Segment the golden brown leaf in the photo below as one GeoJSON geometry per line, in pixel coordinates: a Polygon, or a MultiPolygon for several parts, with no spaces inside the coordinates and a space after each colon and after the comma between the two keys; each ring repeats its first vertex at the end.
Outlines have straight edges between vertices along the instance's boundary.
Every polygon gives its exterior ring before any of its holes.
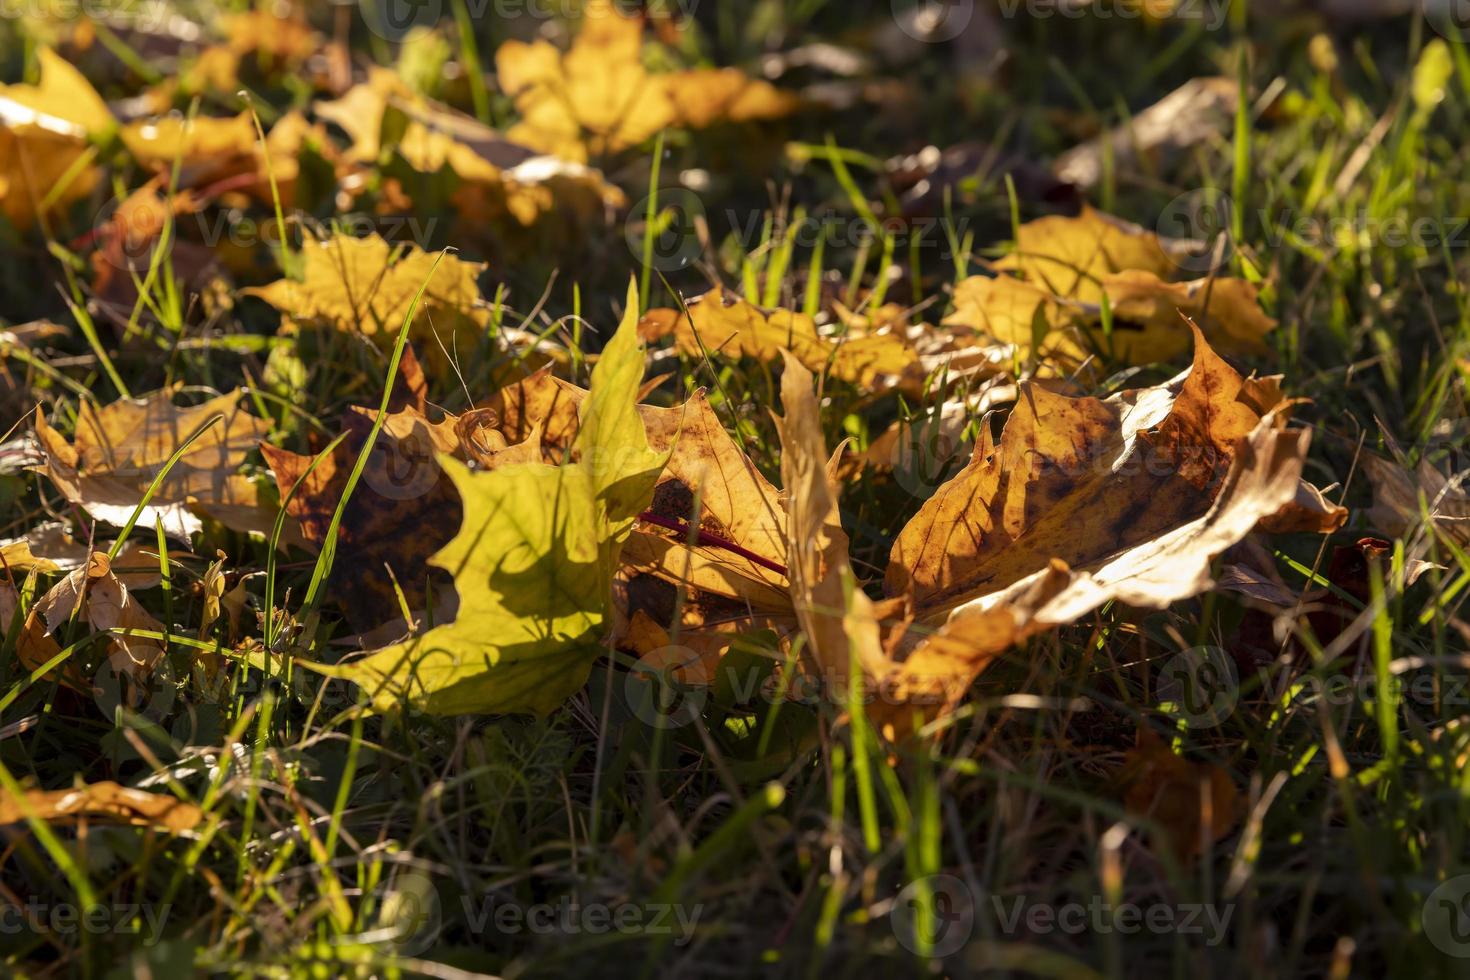
{"type": "MultiPolygon", "coordinates": [[[[814,320],[805,314],[787,310],[764,311],[738,296],[718,290],[688,301],[686,314],[673,319],[671,330],[681,351],[696,359],[707,352],[712,356],[747,357],[769,361],[777,359],[782,351],[790,351],[805,367],[866,388],[922,372],[915,352],[903,336],[890,332],[831,338],[819,334],[814,320]]],[[[651,311],[644,319],[644,333],[652,335],[665,328],[671,318],[666,311],[651,311]]]]}
{"type": "Polygon", "coordinates": [[[138,520],[146,528],[160,520],[166,532],[183,540],[202,526],[196,513],[209,508],[236,508],[232,528],[259,532],[265,519],[252,485],[235,474],[270,426],[241,408],[244,390],[237,390],[186,409],[173,404],[171,391],[160,391],[139,400],[122,399],[98,410],[89,400],[82,403],[73,444],[53,429],[39,410],[36,416],[36,433],[47,460],[42,470],[62,494],[98,519],[119,526],[125,523],[172,455],[197,431],[200,435],[172,467],[138,520]]]}
{"type": "Polygon", "coordinates": [[[582,26],[565,56],[547,41],[504,43],[495,56],[501,88],[514,100],[522,119],[508,133],[514,141],[566,160],[583,162],[639,145],[670,126],[703,128],[721,121],[736,122],[787,116],[798,107],[796,98],[734,69],[704,69],[663,74],[650,73],[641,62],[643,22],[623,15],[610,0],[591,0],[584,9],[582,26]]]}
{"type": "Polygon", "coordinates": [[[21,800],[0,789],[0,824],[18,824],[32,816],[50,823],[71,824],[82,822],[110,823],[153,828],[175,833],[192,830],[202,822],[204,814],[198,807],[172,797],[129,788],[112,781],[79,785],[69,790],[46,791],[27,788],[21,800]]]}
{"type": "Polygon", "coordinates": [[[1195,322],[1212,346],[1223,354],[1262,356],[1271,351],[1262,338],[1277,324],[1259,308],[1257,287],[1244,280],[1224,277],[1177,283],[1165,282],[1152,271],[1132,270],[1104,275],[1096,284],[1111,306],[1112,335],[1104,331],[1101,306],[1057,296],[1008,275],[970,277],[955,286],[955,310],[944,321],[946,328],[970,327],[1007,346],[1023,361],[1034,355],[1052,373],[1071,374],[1096,352],[1108,353],[1109,359],[1126,364],[1143,364],[1175,358],[1190,350],[1191,336],[1186,317],[1195,322]]]}
{"type": "Polygon", "coordinates": [[[420,350],[427,350],[431,371],[448,369],[443,349],[471,352],[489,321],[489,312],[481,304],[477,278],[485,266],[448,255],[426,252],[411,244],[395,247],[375,234],[361,239],[338,234],[327,239],[308,241],[302,249],[303,280],[284,279],[243,293],[259,297],[300,321],[366,336],[383,348],[390,348],[422,289],[423,293],[410,328],[420,350]]]}
{"type": "Polygon", "coordinates": [[[938,624],[972,611],[1012,605],[1023,592],[1028,600],[1015,608],[1019,616],[1054,625],[1069,623],[1110,598],[1154,609],[1209,588],[1209,560],[1296,499],[1309,434],[1285,429],[1285,405],[1275,382],[1241,378],[1197,335],[1194,367],[1166,386],[1125,392],[1105,400],[1059,396],[1033,385],[1026,388],[996,445],[987,432],[968,466],[928,501],[895,542],[885,586],[890,595],[911,595],[924,621],[938,624]],[[1053,583],[1040,594],[1034,590],[1043,579],[1053,583]]]}
{"type": "Polygon", "coordinates": [[[1078,217],[1048,216],[1019,226],[1015,252],[994,264],[998,268],[1020,274],[1027,283],[1055,296],[1091,303],[1101,302],[1101,282],[1105,276],[1131,270],[1149,271],[1159,278],[1169,278],[1178,268],[1157,235],[1086,206],[1078,217]]]}

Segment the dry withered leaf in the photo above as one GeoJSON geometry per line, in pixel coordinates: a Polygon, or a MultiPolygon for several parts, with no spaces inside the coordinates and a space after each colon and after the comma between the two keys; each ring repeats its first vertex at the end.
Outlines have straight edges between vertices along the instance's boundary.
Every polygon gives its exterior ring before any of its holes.
{"type": "Polygon", "coordinates": [[[361,239],[339,234],[323,240],[311,240],[302,247],[303,280],[281,279],[265,286],[241,291],[260,298],[302,322],[364,335],[386,349],[392,346],[422,288],[423,294],[410,329],[419,350],[427,350],[426,362],[432,371],[446,368],[443,349],[472,351],[488,322],[489,312],[481,304],[477,278],[485,266],[448,255],[426,252],[411,244],[395,247],[376,234],[361,239]]]}
{"type": "MultiPolygon", "coordinates": [[[[464,514],[458,493],[436,458],[442,452],[463,460],[475,458],[457,433],[456,417],[432,423],[419,408],[411,405],[387,415],[363,473],[344,512],[337,539],[337,555],[330,582],[332,592],[356,629],[366,631],[393,617],[400,607],[395,581],[413,613],[425,609],[429,558],[451,539],[464,514]]],[[[315,456],[298,454],[266,444],[261,446],[289,515],[300,525],[302,538],[313,551],[321,548],[351,473],[378,415],[375,409],[354,408],[343,417],[346,438],[308,474],[315,456]]],[[[439,584],[448,589],[447,576],[439,584]]]]}
{"type": "Polygon", "coordinates": [[[71,789],[51,791],[26,789],[20,799],[0,789],[0,825],[23,823],[29,815],[49,823],[68,824],[87,822],[118,824],[152,828],[178,833],[192,830],[202,822],[204,815],[198,807],[174,797],[128,788],[112,781],[81,784],[71,789]]]}
{"type": "Polygon", "coordinates": [[[767,312],[728,292],[716,290],[686,302],[687,314],[679,315],[672,311],[652,310],[643,318],[643,335],[652,338],[671,331],[680,350],[690,356],[748,357],[768,361],[777,359],[783,351],[790,351],[805,367],[866,388],[923,373],[917,354],[903,335],[893,332],[874,332],[846,337],[827,337],[818,332],[812,316],[784,309],[767,312]]]}
{"type": "MultiPolygon", "coordinates": [[[[1209,588],[1209,561],[1265,519],[1296,501],[1309,433],[1286,429],[1286,404],[1275,379],[1244,379],[1213,352],[1197,331],[1195,360],[1191,369],[1165,386],[1124,392],[1105,400],[1065,397],[1033,385],[1024,390],[997,445],[987,430],[969,465],[930,499],[897,538],[884,586],[890,594],[911,596],[923,621],[938,624],[973,610],[997,609],[1047,579],[1043,607],[1017,607],[1018,616],[1055,625],[1071,622],[1110,598],[1154,609],[1209,588]]],[[[1337,527],[1344,513],[1321,514],[1324,525],[1337,527]]]]}
{"type": "Polygon", "coordinates": [[[933,635],[908,633],[912,613],[906,600],[872,601],[857,584],[848,559],[848,539],[841,527],[832,465],[826,454],[811,374],[789,357],[782,381],[783,416],[778,421],[788,517],[788,557],[792,604],[806,640],[803,665],[827,696],[841,705],[855,682],[860,684],[867,717],[891,740],[907,736],[925,721],[954,707],[976,677],[1002,650],[1023,638],[1019,625],[1004,612],[975,612],[933,635]]]}
{"type": "Polygon", "coordinates": [[[1367,516],[1375,526],[1392,537],[1407,539],[1415,530],[1426,525],[1463,547],[1470,544],[1470,494],[1465,489],[1462,480],[1444,473],[1427,460],[1422,460],[1411,470],[1393,460],[1365,452],[1362,459],[1373,490],[1374,502],[1367,516]]]}
{"type": "Polygon", "coordinates": [[[1229,774],[1218,766],[1207,762],[1194,762],[1177,755],[1152,729],[1140,728],[1135,748],[1129,751],[1118,777],[1128,812],[1150,819],[1160,825],[1166,837],[1155,845],[1169,848],[1178,860],[1187,861],[1197,857],[1205,846],[1210,846],[1229,835],[1244,812],[1244,802],[1229,774]]]}
{"type": "Polygon", "coordinates": [[[124,525],[171,457],[195,432],[200,434],[168,472],[138,521],[147,528],[160,521],[166,533],[185,541],[202,526],[198,514],[208,512],[238,531],[268,531],[274,511],[259,504],[253,483],[237,475],[237,470],[271,426],[248,412],[240,405],[246,393],[240,389],[187,408],[173,404],[173,391],[163,390],[140,399],[123,399],[99,409],[89,401],[82,402],[72,444],[49,425],[42,411],[36,413],[35,430],[47,460],[41,470],[68,500],[81,506],[98,519],[117,526],[124,525]]]}
{"type": "Polygon", "coordinates": [[[1141,168],[1150,173],[1155,173],[1189,148],[1216,138],[1228,131],[1236,109],[1239,88],[1233,79],[1216,76],[1192,79],[1110,132],[1068,151],[1056,161],[1053,171],[1058,179],[1085,189],[1094,188],[1102,179],[1109,159],[1113,168],[1122,171],[1141,168]]]}
{"type": "Polygon", "coordinates": [[[953,311],[943,322],[947,328],[971,328],[1006,346],[1023,361],[1034,354],[1050,373],[1071,373],[1098,351],[1123,364],[1142,364],[1170,359],[1188,352],[1191,342],[1186,316],[1198,326],[1212,345],[1223,354],[1262,356],[1271,351],[1262,338],[1277,324],[1260,309],[1257,288],[1246,280],[1224,277],[1184,282],[1166,282],[1150,271],[1131,270],[1105,275],[1096,283],[1112,310],[1111,335],[1104,329],[1101,305],[1059,297],[1008,275],[971,277],[956,285],[953,311]]]}
{"type": "Polygon", "coordinates": [[[661,74],[649,73],[641,59],[643,27],[641,19],[624,16],[611,0],[592,0],[584,7],[581,28],[565,55],[547,41],[504,43],[495,55],[500,87],[514,100],[521,119],[509,132],[511,140],[563,159],[582,162],[633,147],[669,127],[703,128],[722,121],[738,122],[787,116],[799,106],[796,97],[734,69],[699,69],[661,74]]]}
{"type": "Polygon", "coordinates": [[[30,614],[44,624],[46,634],[53,635],[71,621],[85,621],[94,632],[111,634],[109,658],[116,672],[141,677],[148,675],[164,656],[164,641],[153,637],[129,635],[129,631],[167,632],[164,625],[150,615],[135,599],[128,588],[112,571],[111,562],[104,552],[93,552],[86,565],[71,572],[35,603],[30,614]]]}

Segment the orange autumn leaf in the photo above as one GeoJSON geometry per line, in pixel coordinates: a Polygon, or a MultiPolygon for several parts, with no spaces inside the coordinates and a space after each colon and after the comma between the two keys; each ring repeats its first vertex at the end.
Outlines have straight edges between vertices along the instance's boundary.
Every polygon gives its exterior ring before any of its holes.
{"type": "Polygon", "coordinates": [[[20,824],[30,817],[57,824],[89,822],[147,827],[177,833],[193,830],[204,820],[204,814],[198,807],[173,797],[129,788],[112,781],[81,784],[71,789],[50,791],[26,788],[20,798],[0,789],[0,825],[20,824]]]}

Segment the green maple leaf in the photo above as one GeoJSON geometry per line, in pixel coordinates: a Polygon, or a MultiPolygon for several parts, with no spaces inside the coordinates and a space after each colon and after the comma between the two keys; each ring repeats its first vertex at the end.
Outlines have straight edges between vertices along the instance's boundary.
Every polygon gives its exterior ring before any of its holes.
{"type": "Polygon", "coordinates": [[[363,686],[377,711],[408,704],[432,714],[551,712],[583,686],[603,646],[617,560],[638,513],[647,508],[668,455],[652,451],[635,405],[645,362],[637,334],[638,296],[632,288],[624,320],[595,367],[575,446],[576,462],[558,466],[530,462],[477,473],[447,455],[439,460],[464,499],[464,518],[458,535],[430,561],[453,574],[460,603],[455,621],[346,665],[311,668],[363,686]]]}

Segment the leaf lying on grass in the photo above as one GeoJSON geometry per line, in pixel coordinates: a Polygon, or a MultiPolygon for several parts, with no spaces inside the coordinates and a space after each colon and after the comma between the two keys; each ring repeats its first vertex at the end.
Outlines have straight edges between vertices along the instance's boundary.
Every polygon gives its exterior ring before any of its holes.
{"type": "Polygon", "coordinates": [[[1103,293],[1099,283],[1107,276],[1130,270],[1146,271],[1161,279],[1168,279],[1180,268],[1169,251],[1180,246],[1165,243],[1158,235],[1085,205],[1079,216],[1047,216],[1019,226],[1014,252],[995,263],[997,269],[1017,273],[1028,283],[1051,294],[1088,303],[1100,303],[1103,293]]]}
{"type": "Polygon", "coordinates": [[[29,816],[52,823],[93,822],[148,827],[178,833],[192,830],[203,821],[204,814],[198,807],[169,796],[132,789],[111,781],[77,785],[74,789],[50,791],[26,789],[21,800],[0,788],[0,826],[21,823],[29,816]]]}
{"type": "Polygon", "coordinates": [[[1014,349],[1023,359],[1031,355],[1062,373],[1071,373],[1096,352],[1106,352],[1111,360],[1126,364],[1142,364],[1173,359],[1187,352],[1191,343],[1186,317],[1195,323],[1215,348],[1225,354],[1259,356],[1270,352],[1263,338],[1277,323],[1260,309],[1257,288],[1244,280],[1225,277],[1185,282],[1166,282],[1152,271],[1131,269],[1104,275],[1095,284],[1099,295],[1105,295],[1111,309],[1111,333],[1104,328],[1102,306],[1054,294],[1008,275],[970,277],[956,286],[953,312],[943,322],[949,329],[968,327],[1014,349]]]}
{"type": "Polygon", "coordinates": [[[66,499],[86,509],[94,518],[122,527],[173,455],[194,434],[200,435],[168,471],[138,521],[147,528],[160,521],[166,533],[185,541],[202,526],[200,515],[211,516],[239,531],[268,532],[275,510],[259,503],[255,485],[236,472],[270,427],[268,423],[244,411],[240,404],[246,393],[239,389],[188,408],[173,404],[173,392],[164,390],[140,399],[122,399],[100,409],[83,400],[76,425],[75,443],[70,443],[48,424],[43,412],[36,411],[35,431],[47,459],[42,470],[66,499]]]}
{"type": "Polygon", "coordinates": [[[448,456],[440,461],[459,490],[466,511],[459,535],[431,560],[454,576],[460,605],[456,621],[347,665],[311,668],[362,685],[375,709],[386,710],[406,702],[433,714],[516,712],[549,713],[583,685],[605,639],[618,556],[638,514],[647,506],[664,459],[650,448],[635,406],[644,360],[636,335],[637,289],[630,289],[627,316],[597,363],[576,442],[580,460],[558,467],[539,462],[513,464],[487,473],[474,473],[448,456]]]}
{"type": "Polygon", "coordinates": [[[95,633],[111,633],[109,649],[115,667],[134,676],[147,676],[165,655],[163,641],[149,636],[128,635],[131,630],[165,634],[165,627],[141,606],[125,584],[112,572],[111,563],[105,553],[94,552],[85,566],[68,574],[32,607],[31,614],[45,624],[45,633],[54,635],[70,623],[79,620],[88,624],[95,633]]]}
{"type": "MultiPolygon", "coordinates": [[[[861,667],[865,687],[879,694],[867,704],[870,717],[892,735],[954,707],[993,657],[1030,636],[1074,622],[1110,599],[1155,609],[1210,588],[1210,560],[1297,499],[1309,434],[1285,429],[1285,406],[1275,379],[1243,380],[1196,335],[1196,359],[1191,370],[1167,386],[1123,393],[1110,399],[1066,398],[1032,385],[1025,390],[996,445],[986,429],[969,466],[937,491],[897,538],[884,584],[891,600],[877,605],[852,586],[830,491],[810,461],[822,452],[815,414],[809,379],[789,361],[784,381],[783,466],[793,523],[790,540],[793,599],[820,671],[846,685],[850,655],[861,667]]],[[[1314,516],[1325,529],[1337,526],[1346,514],[1336,510],[1314,516]]]]}
{"type": "Polygon", "coordinates": [[[547,41],[504,43],[495,56],[501,88],[514,100],[522,119],[508,132],[512,140],[567,160],[581,162],[636,146],[668,127],[704,128],[721,121],[739,122],[788,116],[799,104],[796,97],[734,69],[699,69],[661,74],[650,73],[641,61],[642,20],[624,16],[611,0],[591,0],[584,9],[581,28],[565,56],[547,41]]]}
{"type": "Polygon", "coordinates": [[[783,351],[789,351],[809,370],[821,372],[862,387],[923,375],[916,353],[903,336],[890,332],[831,338],[819,334],[811,316],[787,310],[763,311],[745,300],[718,289],[687,302],[685,315],[672,310],[653,310],[643,318],[643,336],[652,340],[672,332],[679,350],[692,357],[748,357],[769,362],[778,359],[783,351]]]}
{"type": "MultiPolygon", "coordinates": [[[[1244,379],[1218,357],[1197,330],[1194,366],[1166,386],[1122,392],[1106,400],[1064,397],[1034,385],[1025,388],[997,445],[986,431],[968,466],[928,501],[896,540],[884,586],[890,595],[910,595],[924,618],[937,623],[968,608],[985,608],[1003,601],[1008,590],[1033,583],[1037,576],[1063,574],[1070,582],[1034,614],[1055,625],[1071,621],[1109,598],[1157,608],[1210,587],[1209,560],[1257,524],[1296,502],[1309,434],[1285,429],[1288,408],[1276,379],[1244,379]]],[[[1340,525],[1346,513],[1336,508],[1301,518],[1327,531],[1340,525]]]]}
{"type": "Polygon", "coordinates": [[[1374,499],[1369,518],[1375,526],[1394,537],[1407,539],[1415,528],[1428,526],[1462,547],[1470,545],[1470,497],[1461,481],[1443,473],[1427,460],[1422,460],[1411,470],[1369,452],[1363,456],[1363,464],[1372,487],[1374,499]]]}
{"type": "MultiPolygon", "coordinates": [[[[568,229],[588,224],[606,212],[627,206],[626,196],[599,172],[580,163],[541,156],[535,150],[517,144],[477,120],[435,104],[416,93],[393,71],[374,67],[365,82],[356,85],[339,99],[315,103],[316,115],[342,127],[354,141],[347,153],[350,160],[363,167],[379,167],[387,148],[416,174],[444,175],[449,179],[439,188],[467,231],[482,233],[489,226],[504,234],[535,225],[548,215],[564,215],[568,229]]],[[[395,173],[392,160],[382,166],[385,173],[395,173]]]]}
{"type": "Polygon", "coordinates": [[[489,321],[489,312],[481,306],[477,278],[485,266],[452,256],[426,252],[414,245],[393,246],[376,234],[361,238],[337,234],[326,239],[307,241],[302,250],[303,280],[282,279],[262,287],[241,291],[262,299],[301,322],[364,335],[382,347],[390,349],[422,288],[423,296],[410,332],[431,371],[446,370],[445,348],[472,351],[489,321]]]}

